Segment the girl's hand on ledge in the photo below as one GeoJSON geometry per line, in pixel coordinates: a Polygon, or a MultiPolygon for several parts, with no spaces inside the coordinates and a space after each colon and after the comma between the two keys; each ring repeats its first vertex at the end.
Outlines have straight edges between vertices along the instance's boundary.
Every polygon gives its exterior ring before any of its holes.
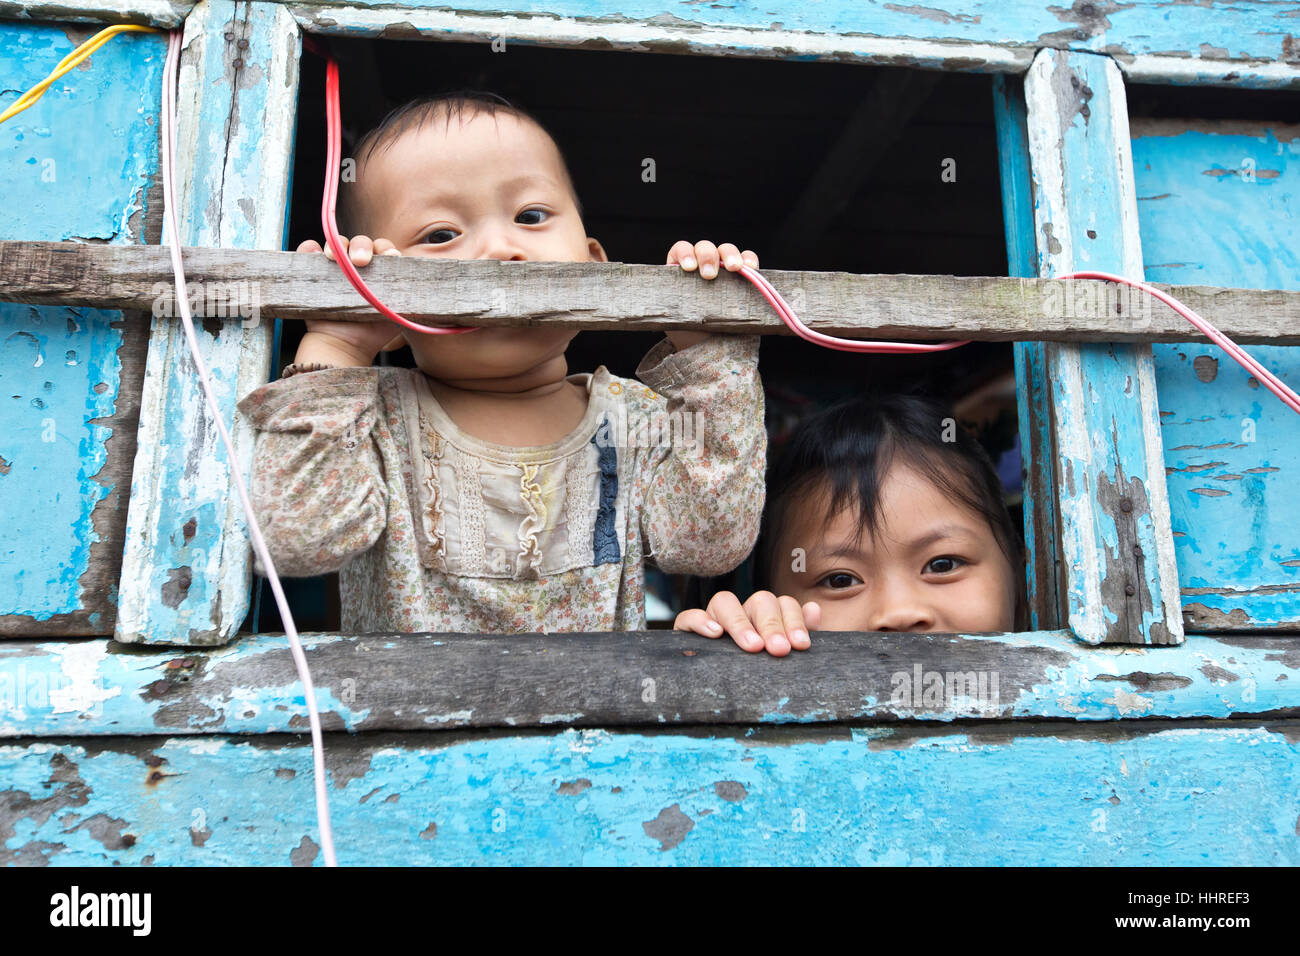
{"type": "Polygon", "coordinates": [[[673,628],[717,639],[727,633],[743,650],[754,653],[765,650],[774,657],[787,656],[791,650],[807,650],[811,645],[809,633],[820,625],[820,606],[813,601],[802,605],[792,596],[775,596],[771,591],[758,591],[742,604],[734,593],[723,591],[714,596],[706,609],[688,609],[678,614],[673,628]]]}

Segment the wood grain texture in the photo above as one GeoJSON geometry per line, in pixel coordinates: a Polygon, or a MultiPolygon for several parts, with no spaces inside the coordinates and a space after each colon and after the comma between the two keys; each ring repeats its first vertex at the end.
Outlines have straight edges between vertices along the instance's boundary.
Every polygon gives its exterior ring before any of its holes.
{"type": "MultiPolygon", "coordinates": [[[[4,402],[0,415],[0,520],[5,544],[0,546],[0,635],[109,635],[113,632],[148,328],[147,317],[79,306],[32,306],[0,302],[0,381],[4,402]]],[[[0,229],[3,239],[74,240],[83,244],[128,245],[151,241],[147,221],[162,206],[151,193],[158,160],[158,105],[165,37],[136,33],[119,37],[95,53],[93,69],[74,70],[60,79],[53,92],[0,127],[0,168],[9,202],[0,229]]],[[[33,86],[93,28],[0,21],[0,50],[7,65],[1,102],[7,106],[19,90],[33,86]]]]}
{"type": "MultiPolygon", "coordinates": [[[[736,333],[790,333],[752,286],[741,277],[727,274],[707,283],[674,267],[612,263],[534,263],[379,257],[362,271],[367,283],[392,309],[428,325],[452,324],[646,330],[697,329],[736,333]]],[[[788,301],[805,303],[800,316],[813,329],[835,335],[885,338],[1149,342],[1188,340],[1196,329],[1158,302],[1149,313],[1114,314],[1117,286],[1110,283],[1074,280],[792,272],[763,272],[788,301]]],[[[184,257],[193,305],[234,325],[270,324],[270,317],[376,321],[381,319],[324,255],[220,248],[185,248],[184,257]]],[[[81,244],[0,242],[0,298],[29,302],[170,311],[170,262],[163,247],[115,247],[81,244]]],[[[1300,296],[1299,292],[1162,286],[1240,342],[1300,343],[1300,296]]]]}
{"type": "Polygon", "coordinates": [[[1162,0],[1138,0],[1123,4],[1055,4],[1041,0],[948,0],[944,4],[916,5],[835,0],[804,3],[782,0],[761,4],[703,4],[693,0],[626,0],[615,10],[597,0],[556,0],[504,3],[500,0],[462,0],[449,6],[444,0],[295,0],[288,5],[305,30],[315,33],[409,39],[422,37],[480,43],[496,38],[563,47],[597,46],[617,50],[858,62],[926,69],[1021,74],[1039,49],[1075,50],[1111,54],[1133,81],[1282,88],[1300,86],[1294,41],[1294,14],[1288,5],[1258,0],[1181,4],[1173,17],[1162,0]]]}
{"type": "MultiPolygon", "coordinates": [[[[228,641],[248,612],[251,566],[243,515],[229,475],[232,466],[247,470],[254,438],[251,427],[233,415],[237,399],[268,378],[274,324],[248,326],[195,323],[200,352],[211,370],[218,409],[209,411],[180,322],[157,319],[153,322],[141,401],[140,424],[122,572],[116,638],[126,643],[219,644],[228,641]],[[210,418],[215,413],[232,422],[237,462],[230,462],[210,418]]],[[[297,26],[279,4],[215,1],[197,6],[186,22],[178,97],[177,172],[182,242],[221,247],[282,248],[297,92],[299,38],[297,26]]]]}
{"type": "MultiPolygon", "coordinates": [[[[1086,647],[1065,631],[986,635],[817,632],[811,650],[780,658],[745,653],[728,640],[664,631],[601,634],[448,634],[302,635],[325,729],[355,732],[471,728],[536,728],[739,724],[812,724],[865,721],[1104,721],[1129,719],[1300,715],[1300,642],[1283,637],[1203,637],[1180,647],[1086,647]]],[[[223,649],[143,649],[96,640],[55,642],[13,641],[0,644],[0,737],[301,732],[307,725],[305,706],[286,639],[280,634],[247,635],[223,649]]]]}
{"type": "MultiPolygon", "coordinates": [[[[1184,636],[1164,469],[1151,346],[1112,344],[1051,343],[1043,352],[1054,440],[1061,558],[1070,629],[1085,643],[1179,644],[1184,636]]],[[[1041,275],[1066,275],[1085,268],[1136,277],[1143,275],[1124,86],[1119,70],[1108,57],[1043,50],[1027,75],[1025,84],[1039,270],[1041,275]]],[[[1139,316],[1131,300],[1123,305],[1128,320],[1139,316]]]]}
{"type": "MultiPolygon", "coordinates": [[[[483,865],[832,865],[1295,866],[1300,860],[1294,824],[1300,809],[1300,720],[1221,722],[1144,721],[1083,727],[982,725],[796,728],[671,728],[666,730],[325,735],[325,761],[338,858],[342,866],[483,865]]],[[[303,736],[252,737],[165,736],[64,739],[0,746],[0,865],[145,866],[309,866],[322,864],[312,790],[312,754],[303,736]]]]}
{"type": "MultiPolygon", "coordinates": [[[[1044,342],[1026,341],[1013,345],[1017,393],[1017,406],[1023,481],[1022,505],[1026,561],[1026,592],[1031,625],[1035,630],[1057,629],[1062,623],[1063,589],[1059,551],[1054,441],[1044,366],[1044,342]]],[[[1008,270],[1011,276],[1022,278],[1037,275],[1032,186],[1023,81],[998,75],[993,80],[993,99],[1008,270]]]]}
{"type": "MultiPolygon", "coordinates": [[[[1172,521],[1185,620],[1188,631],[1300,630],[1300,506],[1292,483],[1300,468],[1300,420],[1222,350],[1209,344],[1186,342],[1154,347],[1172,521]]],[[[1132,132],[1141,232],[1148,277],[1300,289],[1300,127],[1279,123],[1167,120],[1134,122],[1132,132]]],[[[1250,349],[1252,355],[1286,383],[1300,383],[1300,349],[1262,346],[1250,349]]]]}

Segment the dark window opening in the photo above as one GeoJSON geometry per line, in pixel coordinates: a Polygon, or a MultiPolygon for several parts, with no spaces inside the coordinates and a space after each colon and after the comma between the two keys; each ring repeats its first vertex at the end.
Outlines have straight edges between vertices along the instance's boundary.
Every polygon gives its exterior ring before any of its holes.
{"type": "MultiPolygon", "coordinates": [[[[508,42],[505,52],[494,53],[489,44],[329,39],[340,64],[345,149],[393,107],[420,94],[468,88],[496,91],[538,117],[562,147],[583,205],[585,225],[615,261],[661,264],[676,239],[728,241],[757,252],[764,269],[966,275],[1007,275],[990,76],[957,73],[937,74],[848,64],[555,49],[508,42]],[[837,149],[856,160],[823,169],[837,149]],[[654,159],[655,182],[642,181],[643,160],[654,159]],[[827,187],[810,191],[820,174],[827,187]]],[[[1006,343],[975,343],[951,352],[907,357],[862,356],[830,351],[790,337],[765,337],[759,365],[766,391],[769,434],[775,449],[802,415],[862,389],[924,389],[958,406],[961,420],[971,422],[1006,478],[1013,519],[1020,522],[1012,348],[1006,343]]],[[[324,159],[323,62],[315,56],[303,55],[288,249],[309,238],[320,240],[319,211],[324,159]]],[[[568,351],[571,372],[591,371],[601,364],[628,378],[659,333],[583,332],[568,351]]],[[[336,578],[296,583],[294,610],[303,629],[338,629],[336,578]]],[[[745,589],[745,566],[730,581],[676,581],[664,599],[685,607],[706,599],[716,585],[745,589]]],[[[279,364],[291,361],[304,326],[285,322],[279,364]]],[[[268,588],[261,603],[261,629],[280,629],[268,588]]],[[[389,364],[413,366],[408,349],[386,355],[389,364]]]]}

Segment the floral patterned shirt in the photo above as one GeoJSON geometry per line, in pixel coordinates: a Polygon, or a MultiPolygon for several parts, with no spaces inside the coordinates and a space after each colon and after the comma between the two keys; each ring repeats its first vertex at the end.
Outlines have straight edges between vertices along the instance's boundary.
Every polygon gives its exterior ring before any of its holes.
{"type": "Polygon", "coordinates": [[[731,571],[754,545],[764,501],[766,441],[756,336],[714,335],[679,352],[666,338],[645,357],[636,373],[641,382],[612,375],[605,368],[568,378],[588,389],[588,409],[579,426],[559,441],[539,447],[509,447],[474,438],[457,427],[438,404],[419,369],[360,367],[305,372],[259,387],[239,402],[257,432],[251,487],[254,509],[278,572],[288,577],[340,572],[341,628],[346,632],[542,632],[644,629],[644,561],[651,558],[664,572],[713,576],[731,571]]]}

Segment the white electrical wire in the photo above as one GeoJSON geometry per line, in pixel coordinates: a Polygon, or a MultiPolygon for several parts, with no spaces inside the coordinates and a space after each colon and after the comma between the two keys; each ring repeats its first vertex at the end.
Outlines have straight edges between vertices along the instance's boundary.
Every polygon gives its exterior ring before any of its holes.
{"type": "Polygon", "coordinates": [[[181,43],[181,31],[169,31],[166,64],[164,74],[161,124],[162,130],[162,167],[165,214],[164,218],[175,279],[177,306],[208,405],[227,453],[232,478],[245,513],[253,546],[263,564],[280,612],[297,672],[303,687],[312,741],[316,808],[321,847],[326,866],[337,866],[330,820],[320,723],[311,676],[281,584],[252,508],[229,433],[212,390],[209,372],[200,352],[189,308],[173,190],[175,143],[175,101],[181,43]]]}

